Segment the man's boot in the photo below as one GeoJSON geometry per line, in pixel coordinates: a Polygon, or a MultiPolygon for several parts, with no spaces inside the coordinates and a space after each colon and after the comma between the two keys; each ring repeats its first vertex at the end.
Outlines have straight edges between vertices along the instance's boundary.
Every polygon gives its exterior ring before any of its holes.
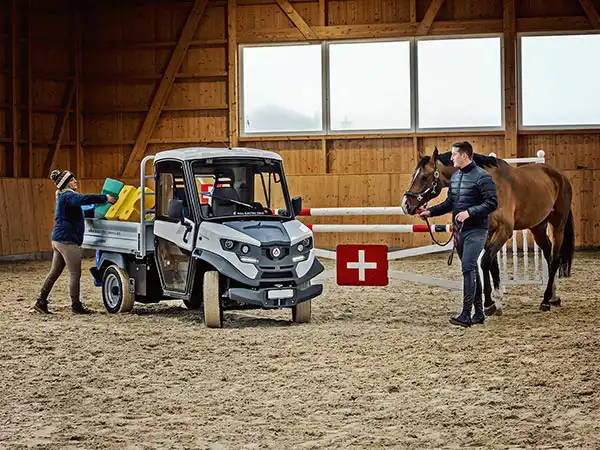
{"type": "Polygon", "coordinates": [[[87,309],[83,305],[80,300],[73,300],[72,303],[72,309],[73,313],[80,314],[90,314],[93,312],[87,309]]]}
{"type": "Polygon", "coordinates": [[[472,323],[475,324],[484,324],[485,318],[484,312],[483,309],[483,302],[481,297],[476,297],[474,303],[475,312],[472,318],[472,323]]]}
{"type": "Polygon", "coordinates": [[[48,304],[47,299],[42,299],[44,298],[39,297],[34,305],[34,310],[40,313],[45,314],[51,314],[48,309],[48,304]]]}
{"type": "Polygon", "coordinates": [[[463,291],[464,293],[462,313],[458,316],[454,317],[449,320],[451,324],[463,327],[469,327],[472,325],[471,314],[474,297],[476,293],[476,271],[472,271],[464,275],[464,284],[463,291]]]}

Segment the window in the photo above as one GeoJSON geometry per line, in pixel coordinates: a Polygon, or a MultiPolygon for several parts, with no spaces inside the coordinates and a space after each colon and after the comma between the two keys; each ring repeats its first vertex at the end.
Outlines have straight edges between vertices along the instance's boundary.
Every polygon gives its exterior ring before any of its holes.
{"type": "Polygon", "coordinates": [[[242,111],[243,123],[242,129],[244,134],[259,133],[292,133],[299,132],[306,133],[323,131],[322,46],[317,45],[285,45],[262,47],[242,47],[242,111]]]}
{"type": "Polygon", "coordinates": [[[191,213],[187,199],[182,164],[178,162],[165,161],[157,163],[158,181],[159,201],[157,205],[156,218],[169,221],[178,221],[179,218],[170,216],[170,206],[173,202],[178,201],[182,203],[184,216],[191,219],[191,213]]]}
{"type": "Polygon", "coordinates": [[[410,41],[393,42],[329,44],[330,129],[334,131],[361,130],[411,129],[411,78],[410,41]]]}
{"type": "Polygon", "coordinates": [[[281,165],[278,161],[254,159],[232,159],[222,160],[216,159],[212,162],[203,161],[194,162],[192,166],[200,199],[200,211],[203,219],[208,220],[227,218],[233,216],[257,220],[289,218],[288,207],[289,201],[287,191],[283,182],[283,171],[281,165]]]}
{"type": "Polygon", "coordinates": [[[600,89],[597,76],[600,72],[600,34],[584,35],[536,36],[523,36],[520,40],[521,68],[521,103],[522,107],[521,124],[525,127],[566,127],[600,125],[600,89]]]}
{"type": "Polygon", "coordinates": [[[423,129],[466,128],[503,128],[501,39],[498,37],[484,38],[426,39],[417,41],[418,81],[418,128],[423,129]]]}

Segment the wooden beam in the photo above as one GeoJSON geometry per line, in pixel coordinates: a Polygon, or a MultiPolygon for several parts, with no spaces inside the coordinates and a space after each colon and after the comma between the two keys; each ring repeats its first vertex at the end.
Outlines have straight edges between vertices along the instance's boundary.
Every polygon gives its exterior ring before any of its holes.
{"type": "Polygon", "coordinates": [[[301,32],[305,39],[310,40],[317,40],[318,38],[311,28],[291,4],[288,0],[276,0],[277,3],[283,11],[288,17],[291,21],[301,32]]]}
{"type": "Polygon", "coordinates": [[[410,18],[410,22],[414,23],[417,22],[417,0],[409,0],[409,8],[410,18]]]}
{"type": "Polygon", "coordinates": [[[20,164],[19,151],[19,125],[18,127],[19,113],[18,84],[18,76],[19,72],[17,67],[18,61],[17,57],[18,47],[17,33],[18,15],[16,0],[13,0],[11,10],[11,128],[12,144],[8,160],[8,176],[18,177],[21,175],[19,168],[20,164]]]}
{"type": "Polygon", "coordinates": [[[505,123],[504,158],[516,158],[518,151],[517,147],[518,141],[517,111],[516,72],[516,17],[515,0],[503,0],[503,22],[504,44],[504,81],[505,123]]]}
{"type": "Polygon", "coordinates": [[[189,45],[206,8],[208,0],[195,0],[191,11],[187,19],[184,27],[161,80],[160,84],[152,101],[150,109],[144,120],[133,149],[127,161],[124,166],[122,173],[123,177],[133,177],[136,173],[140,162],[144,155],[149,141],[160,115],[161,111],[165,104],[178,71],[183,61],[189,45]]]}
{"type": "MultiPolygon", "coordinates": [[[[357,25],[318,26],[311,28],[320,40],[350,39],[369,38],[385,38],[417,36],[418,23],[402,22],[396,23],[357,25]]],[[[584,16],[569,16],[565,17],[517,18],[516,23],[518,32],[541,32],[591,30],[590,21],[584,16]]],[[[429,30],[429,35],[480,34],[503,33],[503,21],[499,19],[477,19],[470,20],[435,21],[429,30]]],[[[238,34],[238,43],[256,43],[285,42],[302,40],[303,36],[298,29],[260,29],[238,34]]]]}
{"type": "Polygon", "coordinates": [[[596,10],[591,0],[578,0],[587,17],[592,25],[596,29],[600,29],[600,15],[596,10]]]}
{"type": "Polygon", "coordinates": [[[237,39],[237,0],[228,0],[228,96],[229,118],[228,122],[229,128],[229,145],[232,147],[237,147],[239,143],[238,140],[239,136],[238,87],[238,62],[237,39]]]}
{"type": "MultiPolygon", "coordinates": [[[[82,74],[82,78],[85,78],[86,82],[91,83],[133,83],[144,81],[153,81],[158,79],[162,79],[163,75],[159,73],[109,73],[96,72],[90,73],[82,74]]],[[[175,79],[191,79],[214,80],[220,79],[228,77],[228,72],[220,70],[207,70],[199,72],[182,72],[175,75],[175,79]]]]}
{"type": "Polygon", "coordinates": [[[328,24],[328,0],[319,0],[319,26],[327,26],[328,24]]]}
{"type": "Polygon", "coordinates": [[[360,134],[310,135],[270,136],[240,136],[240,142],[245,142],[250,141],[254,142],[269,141],[279,141],[283,142],[296,141],[313,141],[317,143],[322,139],[329,141],[334,140],[353,140],[376,139],[391,139],[396,138],[407,139],[411,139],[415,137],[433,137],[437,138],[446,137],[452,137],[456,138],[477,136],[496,137],[504,137],[504,131],[462,131],[458,130],[449,132],[424,132],[388,133],[360,134]]]}
{"type": "Polygon", "coordinates": [[[422,22],[421,22],[417,31],[417,35],[427,35],[438,13],[438,12],[442,5],[444,0],[432,0],[425,14],[422,22]]]}
{"type": "Polygon", "coordinates": [[[74,82],[72,82],[68,90],[65,105],[65,110],[58,115],[55,126],[52,139],[55,143],[48,153],[46,157],[43,169],[43,177],[48,176],[50,173],[55,155],[59,152],[66,130],[66,126],[68,121],[69,113],[71,109],[75,95],[75,89],[76,87],[74,82]]]}
{"type": "Polygon", "coordinates": [[[32,21],[32,0],[28,0],[28,12],[27,23],[28,29],[27,52],[27,119],[27,131],[28,135],[27,140],[27,176],[32,177],[34,176],[33,159],[33,79],[32,56],[32,49],[33,45],[32,38],[32,30],[33,26],[32,21]]]}
{"type": "MultiPolygon", "coordinates": [[[[147,106],[124,106],[114,105],[116,106],[102,107],[90,107],[83,112],[83,116],[90,115],[107,115],[121,113],[135,113],[148,112],[151,108],[147,106]]],[[[162,112],[202,112],[206,113],[228,111],[228,104],[220,104],[222,105],[188,106],[173,106],[163,107],[162,112]]]]}
{"type": "Polygon", "coordinates": [[[83,107],[83,96],[82,63],[82,29],[81,24],[82,18],[80,2],[76,2],[74,15],[75,35],[75,69],[74,73],[75,77],[75,132],[75,144],[74,151],[75,169],[78,177],[83,178],[86,176],[85,171],[85,165],[83,159],[83,150],[82,146],[83,136],[83,117],[82,113],[83,107]]]}
{"type": "MultiPolygon", "coordinates": [[[[174,47],[177,45],[177,41],[134,41],[130,40],[126,41],[122,41],[106,40],[102,41],[92,40],[87,40],[84,42],[87,52],[91,51],[100,50],[115,49],[119,48],[124,50],[139,49],[153,49],[174,47]]],[[[203,39],[201,40],[192,40],[189,45],[189,48],[194,47],[223,47],[227,45],[227,39],[203,39]]]]}

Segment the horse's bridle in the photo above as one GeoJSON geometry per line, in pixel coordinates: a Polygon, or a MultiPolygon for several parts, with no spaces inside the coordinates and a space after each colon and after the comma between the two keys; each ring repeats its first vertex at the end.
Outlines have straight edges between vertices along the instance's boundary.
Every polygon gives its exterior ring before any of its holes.
{"type": "Polygon", "coordinates": [[[438,192],[438,187],[440,184],[440,173],[437,165],[438,163],[437,158],[434,162],[434,171],[433,176],[434,180],[431,186],[419,193],[412,192],[411,190],[406,191],[404,195],[410,197],[414,197],[420,203],[422,202],[425,196],[429,194],[428,198],[422,203],[425,203],[430,200],[436,197],[440,194],[441,190],[438,192]]]}
{"type": "MultiPolygon", "coordinates": [[[[438,187],[440,184],[440,173],[437,164],[439,160],[435,159],[434,164],[434,171],[433,176],[434,180],[431,186],[418,193],[413,192],[409,190],[405,192],[405,196],[415,197],[419,203],[418,207],[439,195],[442,190],[438,191],[438,187]],[[426,195],[428,195],[427,199],[423,201],[426,195]]],[[[444,243],[440,243],[435,237],[431,229],[431,225],[426,217],[425,221],[428,227],[430,236],[435,243],[440,246],[445,246],[456,237],[455,244],[448,259],[448,265],[452,265],[454,250],[456,249],[457,237],[462,230],[462,223],[453,228],[450,238],[444,243]]]]}

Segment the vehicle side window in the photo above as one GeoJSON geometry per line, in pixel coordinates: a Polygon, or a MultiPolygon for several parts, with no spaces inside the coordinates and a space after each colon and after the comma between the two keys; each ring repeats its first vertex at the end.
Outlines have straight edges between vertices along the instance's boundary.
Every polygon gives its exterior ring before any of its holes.
{"type": "Polygon", "coordinates": [[[158,176],[158,180],[157,193],[159,197],[157,204],[157,219],[173,221],[179,220],[179,217],[170,217],[169,212],[170,211],[169,204],[173,202],[178,201],[182,203],[184,217],[191,218],[191,212],[189,206],[187,194],[184,179],[182,164],[178,162],[168,161],[157,163],[156,169],[158,176]]]}

